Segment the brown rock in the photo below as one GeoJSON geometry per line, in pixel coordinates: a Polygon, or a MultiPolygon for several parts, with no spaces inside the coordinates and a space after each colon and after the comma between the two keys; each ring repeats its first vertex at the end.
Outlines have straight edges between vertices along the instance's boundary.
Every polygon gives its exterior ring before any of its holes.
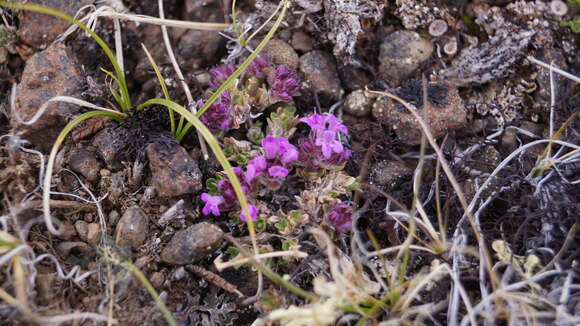
{"type": "Polygon", "coordinates": [[[87,241],[92,247],[96,246],[99,242],[101,238],[101,228],[99,223],[90,223],[89,225],[88,223],[87,241]]]}
{"type": "Polygon", "coordinates": [[[322,51],[312,51],[300,57],[300,71],[304,74],[306,82],[305,87],[317,93],[321,101],[322,105],[331,105],[341,99],[344,94],[337,71],[335,62],[332,56],[322,51]]]}
{"type": "Polygon", "coordinates": [[[69,159],[69,163],[71,170],[80,174],[84,176],[88,181],[93,182],[99,179],[100,173],[101,165],[97,159],[96,155],[94,152],[84,149],[75,149],[70,152],[69,159]]]}
{"type": "Polygon", "coordinates": [[[299,63],[299,59],[298,55],[291,46],[287,43],[278,39],[274,39],[269,41],[263,51],[263,53],[269,56],[273,63],[283,65],[292,70],[297,70],[299,63]]]}
{"type": "MultiPolygon", "coordinates": [[[[426,106],[426,112],[422,112],[423,106],[421,81],[413,80],[404,86],[397,89],[396,93],[405,100],[410,103],[414,103],[418,113],[424,117],[425,121],[434,137],[438,138],[444,135],[447,131],[457,129],[463,126],[466,122],[467,116],[465,108],[456,88],[449,87],[448,85],[441,83],[429,83],[428,90],[428,102],[426,106]]],[[[386,97],[379,97],[373,106],[372,113],[375,118],[393,129],[402,142],[409,145],[416,145],[420,143],[422,134],[422,130],[419,123],[412,114],[403,106],[386,97]]]]}
{"type": "MultiPolygon", "coordinates": [[[[80,97],[84,84],[84,80],[77,66],[76,58],[69,48],[62,43],[57,43],[43,51],[35,54],[27,61],[17,91],[16,103],[12,117],[18,116],[24,121],[29,121],[43,104],[55,96],[65,96],[80,97]]],[[[26,125],[16,119],[12,119],[13,127],[24,132],[24,137],[44,150],[49,150],[69,118],[79,110],[79,106],[63,103],[52,103],[34,124],[26,125]]]]}
{"type": "Polygon", "coordinates": [[[379,70],[382,78],[389,82],[392,86],[396,86],[410,76],[424,63],[429,59],[433,51],[433,46],[429,40],[421,38],[419,34],[415,32],[403,30],[399,30],[388,35],[383,41],[380,46],[379,60],[380,64],[379,70]]]}
{"type": "MultiPolygon", "coordinates": [[[[40,48],[54,41],[59,35],[67,30],[71,24],[62,19],[48,15],[22,10],[18,16],[20,23],[19,27],[16,33],[20,40],[33,47],[40,48]]],[[[73,1],[51,0],[32,0],[27,2],[37,4],[60,11],[73,17],[81,7],[92,3],[92,0],[77,0],[73,1]]]]}
{"type": "Polygon", "coordinates": [[[302,31],[297,31],[293,33],[291,41],[292,45],[293,46],[295,50],[303,52],[308,52],[312,50],[313,48],[313,42],[309,35],[302,31]]]}
{"type": "Polygon", "coordinates": [[[134,206],[127,209],[119,221],[116,227],[115,238],[118,244],[132,249],[136,249],[144,243],[148,234],[148,219],[144,211],[139,206],[134,206]]]}
{"type": "Polygon", "coordinates": [[[176,142],[171,142],[156,142],[148,144],[146,150],[147,155],[151,172],[151,180],[150,184],[156,188],[159,196],[170,197],[180,196],[186,194],[196,194],[202,187],[202,176],[197,163],[187,152],[187,151],[176,142]]]}
{"type": "Polygon", "coordinates": [[[87,242],[88,238],[88,223],[83,220],[78,220],[77,222],[76,220],[74,227],[76,231],[76,232],[81,240],[87,242]]]}
{"type": "Polygon", "coordinates": [[[224,233],[220,228],[207,222],[203,222],[192,226],[184,230],[177,232],[163,250],[160,257],[163,262],[176,265],[193,264],[205,258],[219,247],[223,241],[224,233]]]}

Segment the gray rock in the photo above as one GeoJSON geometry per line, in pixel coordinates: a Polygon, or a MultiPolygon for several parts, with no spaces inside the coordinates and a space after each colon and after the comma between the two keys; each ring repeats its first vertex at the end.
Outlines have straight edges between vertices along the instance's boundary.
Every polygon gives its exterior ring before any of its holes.
{"type": "Polygon", "coordinates": [[[274,39],[269,41],[265,48],[264,47],[263,53],[268,55],[271,60],[276,64],[281,64],[292,70],[297,70],[299,63],[299,59],[298,55],[293,48],[289,44],[284,41],[278,39],[274,39]]]}
{"type": "Polygon", "coordinates": [[[163,262],[176,265],[193,264],[205,258],[214,251],[222,244],[224,235],[223,231],[218,227],[212,224],[206,222],[202,222],[192,226],[184,230],[177,232],[163,250],[160,257],[163,262]]]}
{"type": "Polygon", "coordinates": [[[359,117],[364,117],[370,114],[372,109],[372,106],[376,97],[376,96],[369,94],[363,90],[356,90],[347,96],[344,104],[344,108],[345,112],[354,116],[359,117]]]}
{"type": "Polygon", "coordinates": [[[202,186],[202,176],[198,166],[197,161],[192,158],[183,147],[176,142],[169,141],[165,142],[156,142],[148,144],[146,149],[151,175],[150,184],[156,188],[159,195],[163,197],[173,197],[188,194],[194,194],[201,190],[202,186]]]}
{"type": "Polygon", "coordinates": [[[190,30],[183,35],[180,40],[176,51],[182,65],[195,68],[196,69],[203,66],[217,63],[220,57],[220,53],[225,50],[225,38],[214,31],[190,30]]]}
{"type": "Polygon", "coordinates": [[[380,46],[379,60],[380,64],[379,68],[381,77],[393,86],[399,85],[403,81],[417,71],[418,68],[430,58],[434,48],[430,41],[423,38],[417,33],[403,30],[399,30],[388,35],[383,41],[380,46]]]}
{"type": "Polygon", "coordinates": [[[144,243],[148,234],[148,219],[144,211],[139,206],[134,206],[127,209],[119,221],[116,227],[115,237],[117,244],[125,246],[132,249],[136,249],[144,243]]]}
{"type": "Polygon", "coordinates": [[[101,164],[97,159],[96,154],[92,151],[84,149],[75,149],[70,152],[69,157],[69,163],[71,170],[80,174],[84,176],[88,181],[92,182],[97,181],[100,175],[101,164]]]}
{"type": "Polygon", "coordinates": [[[337,71],[336,65],[333,57],[325,52],[321,51],[312,51],[300,57],[300,71],[304,74],[305,80],[305,88],[317,93],[322,105],[329,106],[340,100],[344,94],[337,71]]]}
{"type": "Polygon", "coordinates": [[[21,80],[17,87],[16,104],[11,113],[13,126],[16,130],[21,131],[26,139],[43,150],[48,151],[62,129],[66,124],[69,118],[79,111],[79,107],[71,104],[56,102],[50,104],[42,115],[33,123],[29,125],[23,123],[28,121],[35,116],[40,107],[50,99],[56,96],[65,96],[80,97],[85,83],[82,75],[78,67],[74,53],[64,43],[57,43],[29,58],[23,71],[21,80]],[[16,119],[17,115],[22,121],[16,119]]]}

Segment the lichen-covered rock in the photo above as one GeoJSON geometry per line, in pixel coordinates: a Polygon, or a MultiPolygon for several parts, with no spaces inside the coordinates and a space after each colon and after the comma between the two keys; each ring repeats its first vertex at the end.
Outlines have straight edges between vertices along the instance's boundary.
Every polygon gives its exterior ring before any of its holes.
{"type": "Polygon", "coordinates": [[[387,35],[380,46],[379,60],[380,64],[379,68],[381,76],[384,79],[390,84],[394,86],[398,85],[417,71],[430,57],[434,48],[430,41],[421,37],[418,33],[404,30],[400,30],[387,35]]]}
{"type": "MultiPolygon", "coordinates": [[[[466,123],[467,115],[465,108],[456,88],[451,87],[443,83],[429,83],[427,88],[428,98],[428,102],[424,109],[421,80],[413,80],[396,90],[397,95],[416,107],[417,111],[423,116],[433,135],[436,138],[443,136],[447,131],[457,129],[461,127],[466,123]]],[[[406,108],[387,97],[379,97],[373,106],[372,113],[375,118],[391,128],[395,131],[399,139],[404,143],[410,145],[416,145],[420,143],[422,134],[422,129],[419,123],[412,114],[406,108]]]]}
{"type": "MultiPolygon", "coordinates": [[[[44,14],[24,10],[19,12],[18,16],[20,24],[16,32],[20,40],[29,45],[36,48],[40,48],[52,42],[62,33],[66,31],[71,24],[63,19],[44,14]]],[[[92,4],[93,1],[89,0],[61,1],[63,0],[32,0],[27,3],[38,4],[67,14],[74,17],[78,10],[85,5],[92,4]]]]}
{"type": "Polygon", "coordinates": [[[398,161],[392,161],[385,160],[375,163],[370,169],[369,182],[374,185],[387,192],[392,191],[404,181],[411,178],[413,171],[402,163],[398,161]]]}
{"type": "Polygon", "coordinates": [[[516,33],[505,32],[496,34],[488,41],[474,48],[471,47],[463,49],[459,55],[452,61],[452,66],[442,71],[441,75],[450,83],[458,87],[473,85],[480,85],[507,76],[512,66],[524,55],[532,37],[536,33],[533,31],[521,30],[516,33]]]}
{"type": "Polygon", "coordinates": [[[304,74],[305,80],[305,88],[317,93],[323,105],[330,105],[341,99],[344,94],[337,71],[335,62],[332,56],[322,51],[312,51],[300,57],[300,71],[304,74]]]}
{"type": "Polygon", "coordinates": [[[202,186],[202,176],[197,161],[190,156],[184,148],[174,141],[164,141],[162,142],[153,142],[147,145],[146,149],[151,175],[150,184],[156,188],[158,194],[163,197],[174,197],[189,194],[194,194],[201,190],[202,186]]]}
{"type": "Polygon", "coordinates": [[[354,116],[359,117],[364,117],[370,114],[376,96],[368,93],[363,90],[356,90],[347,96],[344,104],[344,108],[345,112],[354,116]]]}
{"type": "Polygon", "coordinates": [[[193,264],[200,260],[205,258],[214,251],[222,244],[224,232],[218,227],[212,224],[206,222],[202,222],[191,226],[184,230],[177,232],[163,250],[160,257],[163,262],[176,265],[193,264]]]}
{"type": "Polygon", "coordinates": [[[70,118],[79,110],[79,106],[60,102],[51,103],[42,115],[33,123],[29,125],[24,123],[32,119],[42,105],[55,96],[65,96],[80,97],[85,84],[83,77],[78,67],[74,53],[63,43],[57,43],[29,58],[23,71],[21,81],[17,87],[16,105],[11,113],[13,127],[17,130],[23,132],[24,138],[44,150],[49,150],[60,132],[70,118]]]}

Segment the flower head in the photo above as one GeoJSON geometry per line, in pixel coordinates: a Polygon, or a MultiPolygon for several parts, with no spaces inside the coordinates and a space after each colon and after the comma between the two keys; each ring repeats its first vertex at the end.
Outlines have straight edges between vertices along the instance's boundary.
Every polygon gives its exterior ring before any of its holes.
{"type": "Polygon", "coordinates": [[[291,100],[293,96],[297,95],[300,88],[297,75],[296,73],[288,69],[282,65],[278,65],[276,69],[270,72],[267,77],[269,88],[269,93],[272,98],[280,100],[287,101],[291,100]]]}
{"type": "Polygon", "coordinates": [[[271,160],[275,160],[279,159],[283,164],[289,163],[298,159],[298,151],[294,145],[290,144],[287,138],[283,137],[279,137],[267,136],[262,141],[262,146],[266,154],[266,159],[271,160]]]}
{"type": "Polygon", "coordinates": [[[207,193],[202,193],[201,198],[205,203],[205,207],[201,210],[204,215],[209,215],[210,211],[214,216],[220,216],[220,212],[219,205],[223,204],[225,199],[221,196],[213,196],[207,193]]]}
{"type": "MultiPolygon", "coordinates": [[[[226,91],[221,95],[219,99],[210,106],[200,118],[201,121],[212,131],[227,130],[231,127],[233,120],[233,109],[232,109],[230,93],[226,91]]],[[[199,102],[198,107],[202,107],[205,102],[199,102]]]]}
{"type": "Polygon", "coordinates": [[[334,115],[326,115],[314,114],[308,117],[299,120],[305,123],[311,128],[310,138],[299,141],[301,151],[300,156],[300,161],[306,162],[306,164],[311,171],[319,167],[330,168],[339,166],[345,163],[351,152],[345,148],[340,138],[340,134],[348,134],[348,129],[334,115]]]}
{"type": "Polygon", "coordinates": [[[271,63],[268,56],[266,55],[260,55],[251,62],[247,69],[247,72],[254,77],[259,78],[259,79],[264,78],[267,68],[271,67],[271,63]]]}
{"type": "Polygon", "coordinates": [[[222,64],[210,70],[210,75],[211,75],[209,83],[211,88],[217,89],[222,83],[226,81],[229,77],[236,69],[234,65],[232,64],[222,64]]]}
{"type": "Polygon", "coordinates": [[[352,213],[347,203],[342,202],[334,205],[326,216],[327,222],[332,228],[338,232],[344,233],[348,233],[351,229],[352,225],[352,213]]]}
{"type": "Polygon", "coordinates": [[[255,179],[263,174],[264,170],[266,170],[267,166],[267,162],[265,157],[263,156],[258,156],[249,161],[246,167],[245,181],[249,184],[251,184],[255,179]]]}
{"type": "MultiPolygon", "coordinates": [[[[249,205],[249,209],[251,216],[252,221],[255,221],[259,212],[259,211],[257,207],[253,205],[249,205]]],[[[240,219],[245,223],[247,218],[243,210],[242,211],[240,215],[240,219]]]]}
{"type": "Polygon", "coordinates": [[[271,177],[278,178],[284,178],[289,174],[289,170],[279,165],[274,165],[268,169],[268,172],[271,177]]]}

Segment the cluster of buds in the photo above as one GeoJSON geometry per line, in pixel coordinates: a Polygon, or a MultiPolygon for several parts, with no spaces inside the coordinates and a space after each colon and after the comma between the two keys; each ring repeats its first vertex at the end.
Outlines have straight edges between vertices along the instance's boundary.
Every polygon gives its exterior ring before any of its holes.
{"type": "MultiPolygon", "coordinates": [[[[238,128],[240,123],[246,121],[252,109],[260,111],[273,104],[282,101],[289,101],[298,94],[300,88],[297,74],[282,65],[273,65],[267,56],[263,55],[252,61],[243,75],[231,84],[218,101],[211,106],[202,116],[201,120],[214,132],[220,132],[238,128]]],[[[223,64],[210,70],[210,92],[214,91],[230,77],[237,68],[232,64],[223,64]]]]}
{"type": "Polygon", "coordinates": [[[305,138],[299,140],[300,154],[299,160],[306,169],[307,172],[317,172],[320,168],[329,169],[341,169],[344,165],[352,152],[344,147],[341,139],[348,134],[348,129],[334,115],[326,115],[314,114],[309,117],[300,119],[300,121],[306,123],[311,129],[309,137],[305,138]]]}
{"type": "Polygon", "coordinates": [[[352,211],[348,204],[344,202],[338,202],[333,205],[328,212],[325,217],[325,223],[333,229],[338,232],[343,233],[349,233],[351,229],[352,225],[352,211]]]}

